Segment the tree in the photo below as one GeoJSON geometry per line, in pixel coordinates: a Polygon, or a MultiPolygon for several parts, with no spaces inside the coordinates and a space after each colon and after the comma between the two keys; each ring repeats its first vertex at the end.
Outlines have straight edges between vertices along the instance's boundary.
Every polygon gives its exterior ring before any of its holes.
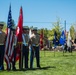
{"type": "Polygon", "coordinates": [[[72,39],[75,39],[75,30],[73,24],[70,28],[70,34],[72,39]]]}
{"type": "Polygon", "coordinates": [[[46,27],[44,30],[44,36],[47,37],[48,37],[48,29],[46,27]]]}
{"type": "Polygon", "coordinates": [[[62,25],[60,23],[60,18],[57,18],[57,22],[54,22],[52,25],[55,27],[51,30],[53,31],[53,35],[54,35],[54,31],[56,31],[57,32],[57,36],[59,40],[61,33],[63,29],[62,25]]]}

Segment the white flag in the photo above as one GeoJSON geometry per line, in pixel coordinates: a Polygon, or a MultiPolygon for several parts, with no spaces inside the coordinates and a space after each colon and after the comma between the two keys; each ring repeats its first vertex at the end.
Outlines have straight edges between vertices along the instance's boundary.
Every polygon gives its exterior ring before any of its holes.
{"type": "Polygon", "coordinates": [[[71,47],[72,44],[71,41],[70,30],[68,34],[67,45],[69,47],[71,47]]]}

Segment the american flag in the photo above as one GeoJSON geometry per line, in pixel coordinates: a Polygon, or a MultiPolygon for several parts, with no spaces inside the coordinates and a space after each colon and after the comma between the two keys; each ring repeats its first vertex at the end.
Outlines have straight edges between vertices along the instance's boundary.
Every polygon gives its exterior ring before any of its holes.
{"type": "Polygon", "coordinates": [[[6,64],[7,64],[7,69],[9,70],[11,68],[10,65],[13,53],[13,32],[11,31],[12,23],[12,19],[11,10],[11,6],[10,4],[8,16],[7,27],[7,35],[5,47],[5,56],[4,56],[6,64]]]}

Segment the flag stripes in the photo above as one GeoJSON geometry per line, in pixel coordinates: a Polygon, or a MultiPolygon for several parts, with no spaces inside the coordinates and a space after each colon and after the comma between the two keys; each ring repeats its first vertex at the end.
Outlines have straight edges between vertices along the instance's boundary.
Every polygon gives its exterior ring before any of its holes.
{"type": "Polygon", "coordinates": [[[11,65],[10,67],[11,60],[12,62],[12,57],[11,57],[13,54],[13,49],[14,51],[13,46],[13,32],[11,31],[12,23],[11,8],[11,4],[10,6],[8,15],[7,28],[7,35],[5,47],[5,54],[4,58],[5,56],[5,61],[7,65],[7,69],[10,69],[11,65]]]}

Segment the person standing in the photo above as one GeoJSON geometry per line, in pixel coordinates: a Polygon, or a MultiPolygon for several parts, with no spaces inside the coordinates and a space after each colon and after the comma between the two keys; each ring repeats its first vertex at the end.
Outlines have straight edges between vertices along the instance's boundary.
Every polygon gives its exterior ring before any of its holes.
{"type": "Polygon", "coordinates": [[[4,52],[5,45],[5,43],[4,45],[6,35],[5,32],[2,31],[4,24],[0,24],[0,70],[4,70],[4,64],[3,66],[4,60],[4,53],[5,51],[4,52]]]}
{"type": "Polygon", "coordinates": [[[31,48],[30,61],[30,68],[33,68],[33,63],[34,55],[36,57],[37,67],[40,68],[40,56],[39,49],[40,41],[40,37],[38,33],[37,32],[37,28],[35,28],[37,27],[33,28],[32,33],[32,37],[30,38],[31,42],[31,48]]]}
{"type": "Polygon", "coordinates": [[[24,68],[27,69],[28,67],[28,63],[29,51],[29,27],[28,26],[24,26],[23,28],[23,32],[22,36],[23,40],[23,44],[22,55],[22,67],[23,65],[23,59],[24,61],[24,68]]]}
{"type": "Polygon", "coordinates": [[[76,38],[75,36],[74,43],[74,49],[76,49],[76,38]]]}
{"type": "Polygon", "coordinates": [[[74,42],[76,45],[76,38],[75,36],[74,42]]]}
{"type": "Polygon", "coordinates": [[[17,50],[16,52],[17,45],[17,41],[16,30],[16,26],[13,26],[11,29],[13,33],[13,43],[14,51],[13,49],[14,57],[12,61],[12,70],[16,70],[15,63],[16,65],[16,58],[17,50]]]}

